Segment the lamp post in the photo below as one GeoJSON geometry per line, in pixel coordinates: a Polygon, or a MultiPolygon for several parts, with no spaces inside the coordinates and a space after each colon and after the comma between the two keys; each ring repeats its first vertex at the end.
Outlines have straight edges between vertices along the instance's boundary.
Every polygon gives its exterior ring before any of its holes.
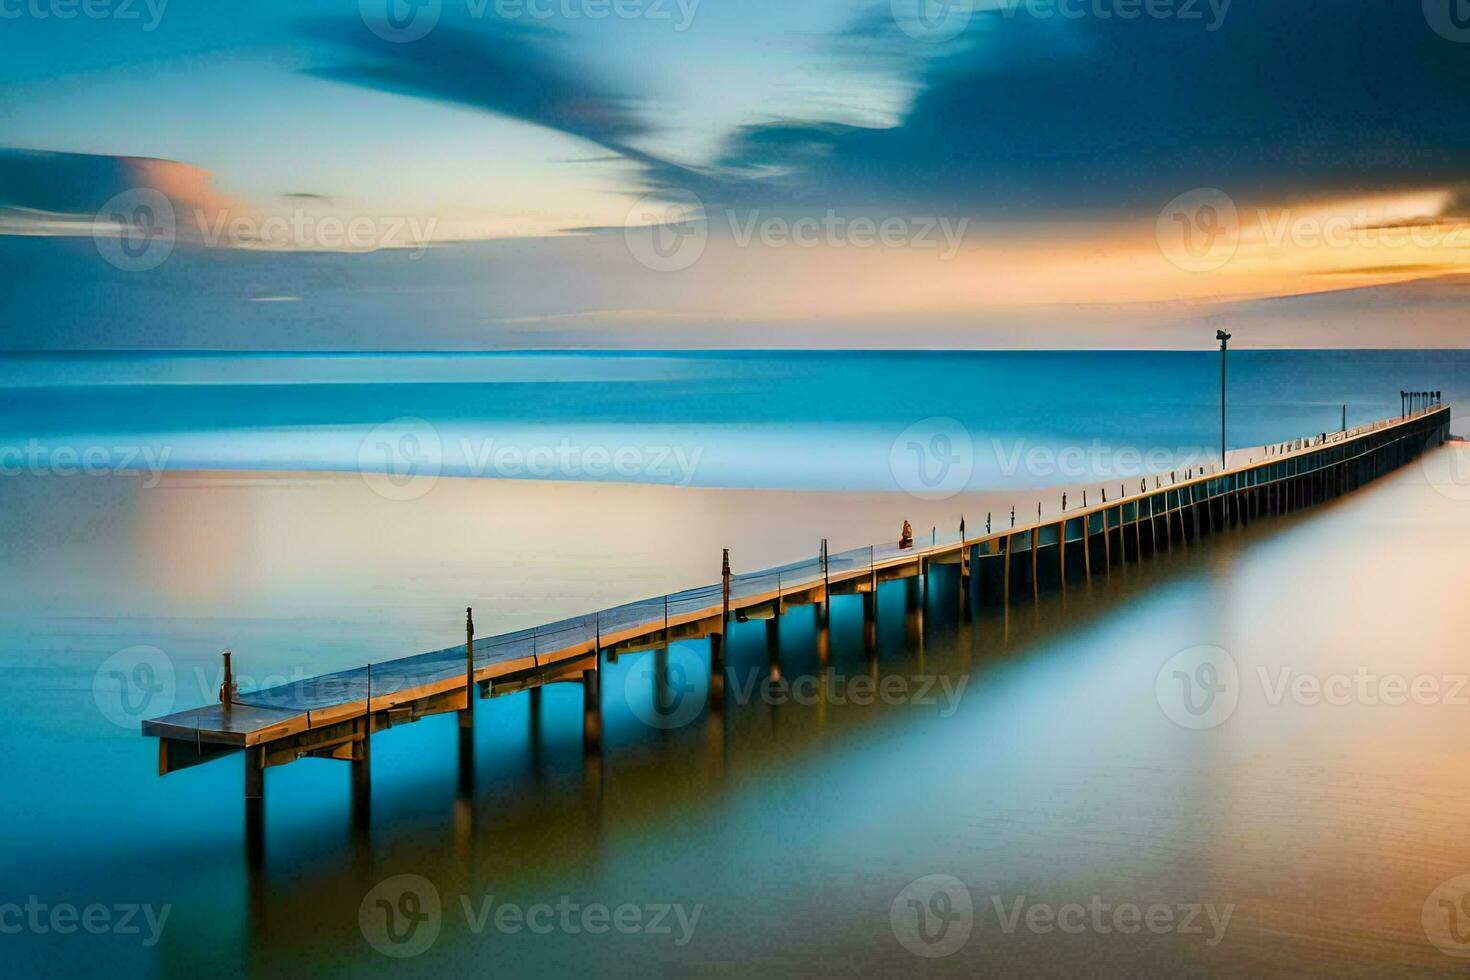
{"type": "Polygon", "coordinates": [[[1222,469],[1226,467],[1226,361],[1228,342],[1233,336],[1222,329],[1217,331],[1216,339],[1220,341],[1221,363],[1221,419],[1221,453],[1222,469]]]}

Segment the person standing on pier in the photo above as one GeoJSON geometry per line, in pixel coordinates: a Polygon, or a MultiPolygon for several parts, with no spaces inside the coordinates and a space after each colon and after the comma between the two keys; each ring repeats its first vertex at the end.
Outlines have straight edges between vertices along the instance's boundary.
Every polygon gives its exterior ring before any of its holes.
{"type": "Polygon", "coordinates": [[[900,549],[911,549],[913,546],[913,534],[910,522],[905,520],[902,527],[899,545],[900,549]]]}

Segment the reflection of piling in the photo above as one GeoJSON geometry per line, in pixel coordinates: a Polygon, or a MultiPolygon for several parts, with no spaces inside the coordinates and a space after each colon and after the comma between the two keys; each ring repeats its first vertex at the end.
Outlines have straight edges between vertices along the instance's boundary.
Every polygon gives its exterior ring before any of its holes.
{"type": "Polygon", "coordinates": [[[925,576],[923,563],[920,559],[918,574],[905,582],[905,636],[907,644],[915,646],[922,644],[923,639],[924,601],[924,580],[925,576]]]}
{"type": "Polygon", "coordinates": [[[263,747],[248,747],[244,753],[244,786],[247,863],[254,867],[262,866],[264,858],[264,836],[265,772],[264,759],[265,751],[263,747]]]}
{"type": "Polygon", "coordinates": [[[542,771],[541,721],[542,717],[542,687],[538,686],[530,689],[528,693],[528,727],[529,761],[533,773],[539,778],[542,771]]]}
{"type": "Polygon", "coordinates": [[[584,799],[589,812],[594,815],[600,813],[603,795],[602,716],[601,701],[600,660],[594,658],[592,666],[582,670],[580,679],[583,695],[583,781],[584,799]]]}
{"type": "Polygon", "coordinates": [[[766,621],[765,630],[766,648],[770,681],[774,686],[782,682],[780,660],[780,622],[781,616],[779,611],[766,621]]]}

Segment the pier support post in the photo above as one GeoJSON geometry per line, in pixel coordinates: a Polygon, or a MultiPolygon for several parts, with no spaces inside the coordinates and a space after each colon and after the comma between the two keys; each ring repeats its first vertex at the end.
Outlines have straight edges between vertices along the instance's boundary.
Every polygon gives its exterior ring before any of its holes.
{"type": "Polygon", "coordinates": [[[1039,525],[1033,528],[1030,535],[1031,541],[1031,556],[1030,566],[1033,597],[1033,603],[1039,601],[1039,525]]]}
{"type": "Polygon", "coordinates": [[[244,753],[244,779],[245,829],[247,860],[252,867],[259,867],[264,861],[264,802],[265,788],[264,747],[247,747],[244,753]]]}
{"type": "Polygon", "coordinates": [[[1064,517],[1057,525],[1058,533],[1058,572],[1060,588],[1065,591],[1067,583],[1067,574],[1066,551],[1067,547],[1066,534],[1067,521],[1064,517]]]}
{"type": "Polygon", "coordinates": [[[600,670],[595,666],[582,671],[583,703],[583,739],[584,753],[590,756],[599,753],[601,748],[602,725],[600,703],[600,670]]]}
{"type": "Polygon", "coordinates": [[[355,829],[366,830],[370,824],[371,802],[371,713],[353,723],[358,737],[351,758],[352,820],[355,829]]]}
{"type": "Polygon", "coordinates": [[[876,655],[877,647],[877,638],[876,619],[878,592],[878,582],[876,572],[874,551],[870,546],[870,569],[868,577],[868,590],[862,593],[863,613],[863,631],[865,652],[870,656],[876,655]]]}
{"type": "Polygon", "coordinates": [[[959,571],[959,582],[958,597],[960,605],[960,611],[962,619],[969,620],[972,614],[972,604],[971,600],[973,575],[971,566],[972,560],[971,546],[965,542],[962,529],[959,571]]]}
{"type": "Polygon", "coordinates": [[[1011,565],[1013,560],[1013,535],[1007,535],[1004,540],[1003,565],[1003,607],[1008,607],[1010,598],[1011,565]]]}

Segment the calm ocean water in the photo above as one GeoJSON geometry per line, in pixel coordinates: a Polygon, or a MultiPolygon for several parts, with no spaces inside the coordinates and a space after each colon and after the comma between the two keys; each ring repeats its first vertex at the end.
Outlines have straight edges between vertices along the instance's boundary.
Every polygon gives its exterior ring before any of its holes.
{"type": "MultiPolygon", "coordinates": [[[[173,468],[328,469],[388,468],[417,460],[443,474],[612,480],[728,487],[899,491],[889,460],[894,443],[908,427],[933,419],[953,419],[972,435],[975,450],[968,487],[1066,482],[1057,472],[1016,472],[1016,440],[1030,449],[1093,445],[1166,451],[1180,457],[1219,445],[1219,358],[1216,352],[805,353],[364,355],[0,355],[0,447],[41,443],[23,459],[61,449],[136,449],[138,465],[157,459],[173,468]],[[590,452],[630,452],[625,465],[583,458],[590,452]]],[[[1340,427],[1345,405],[1349,425],[1397,413],[1401,388],[1462,390],[1470,360],[1464,352],[1313,352],[1238,352],[1231,356],[1230,444],[1249,446],[1340,427]]]]}
{"type": "MultiPolygon", "coordinates": [[[[269,771],[266,867],[252,875],[243,861],[240,765],[235,758],[160,779],[138,719],[211,701],[226,645],[246,687],[455,643],[466,604],[491,633],[711,579],[711,557],[730,545],[749,567],[808,554],[819,536],[855,546],[909,516],[937,521],[1009,487],[1115,482],[1147,460],[1202,460],[1218,440],[1218,354],[1043,354],[279,356],[26,355],[0,357],[0,497],[6,588],[0,591],[0,748],[0,951],[13,974],[258,975],[274,972],[449,974],[901,972],[1072,974],[1332,972],[1342,976],[1454,975],[1461,966],[1425,938],[1436,887],[1470,872],[1462,706],[1450,691],[1466,671],[1463,556],[1470,547],[1470,457],[1453,445],[1343,501],[1168,553],[1043,602],[960,622],[939,578],[921,631],[897,582],[881,594],[878,656],[864,654],[857,598],[836,602],[826,695],[796,683],[819,675],[809,609],[782,621],[785,698],[767,692],[764,624],[739,624],[732,638],[733,703],[721,717],[700,705],[678,724],[653,724],[653,657],[624,658],[604,679],[605,747],[597,766],[583,762],[579,689],[550,687],[536,716],[524,695],[478,705],[476,797],[457,803],[453,718],[432,718],[375,739],[373,831],[350,834],[347,767],[313,759],[269,771]],[[1242,678],[1238,708],[1222,726],[1198,731],[1172,721],[1157,684],[1171,657],[1202,644],[1228,650],[1242,678]],[[363,932],[378,883],[405,873],[428,881],[440,901],[433,940],[408,960],[384,957],[363,932]],[[903,914],[935,874],[959,881],[972,904],[970,932],[947,959],[919,960],[903,914]],[[1201,931],[1034,928],[1028,910],[1096,905],[1203,909],[1201,931]],[[1283,696],[1293,679],[1364,675],[1434,681],[1429,701],[1283,696]],[[159,652],[148,698],[114,682],[108,659],[140,645],[159,652]],[[583,911],[624,907],[670,930],[597,928],[583,911]],[[139,928],[90,930],[53,911],[92,905],[139,928]],[[576,907],[541,930],[495,911],[576,907]],[[861,696],[865,679],[893,696],[861,696]]],[[[1449,402],[1470,394],[1470,358],[1457,353],[1232,353],[1231,444],[1258,444],[1366,421],[1397,412],[1400,388],[1440,388],[1449,402]]],[[[667,671],[700,690],[704,644],[676,644],[667,671]]]]}

